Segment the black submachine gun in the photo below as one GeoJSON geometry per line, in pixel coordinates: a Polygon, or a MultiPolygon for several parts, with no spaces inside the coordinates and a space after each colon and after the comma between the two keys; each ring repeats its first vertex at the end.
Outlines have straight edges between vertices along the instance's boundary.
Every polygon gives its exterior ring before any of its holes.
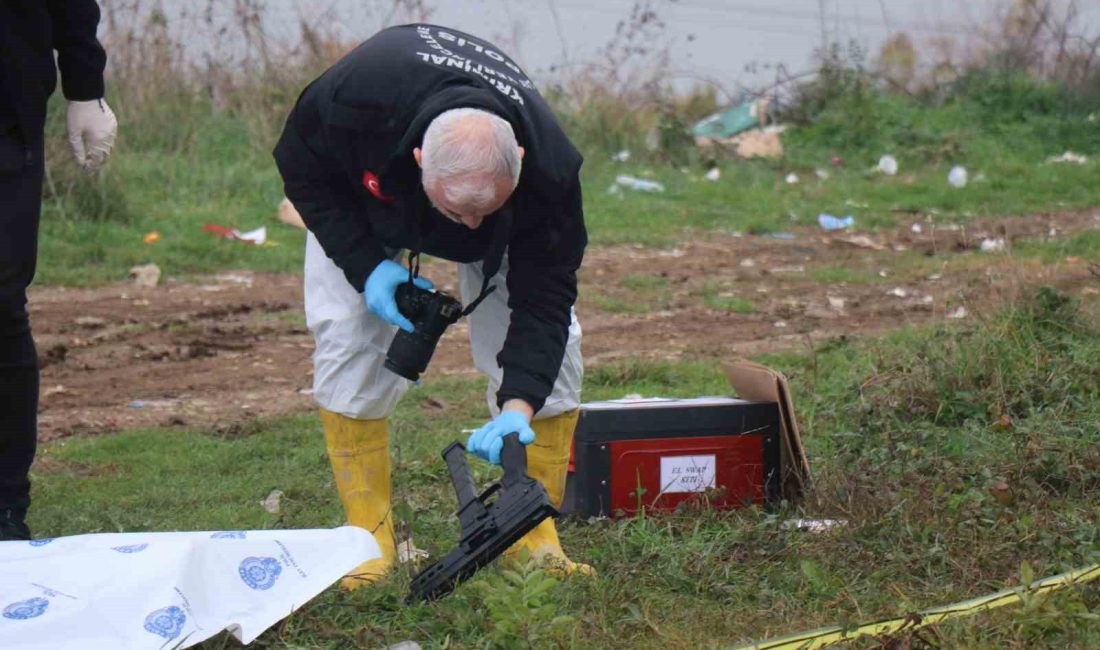
{"type": "Polygon", "coordinates": [[[459,503],[457,514],[461,528],[460,543],[441,560],[427,567],[414,577],[406,603],[422,600],[435,600],[448,594],[460,583],[491,562],[546,518],[559,516],[542,484],[527,474],[526,451],[515,432],[504,437],[501,459],[504,472],[501,479],[478,496],[467,464],[465,447],[457,441],[448,446],[443,453],[459,503]]]}

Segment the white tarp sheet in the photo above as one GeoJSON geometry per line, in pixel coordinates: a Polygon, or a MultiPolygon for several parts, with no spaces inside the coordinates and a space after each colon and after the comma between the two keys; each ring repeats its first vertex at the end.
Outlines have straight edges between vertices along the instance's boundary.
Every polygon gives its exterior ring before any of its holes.
{"type": "Polygon", "coordinates": [[[188,648],[226,629],[246,644],[363,562],[381,555],[372,534],[360,528],[346,526],[334,529],[95,534],[17,542],[0,542],[0,649],[9,650],[188,648]]]}

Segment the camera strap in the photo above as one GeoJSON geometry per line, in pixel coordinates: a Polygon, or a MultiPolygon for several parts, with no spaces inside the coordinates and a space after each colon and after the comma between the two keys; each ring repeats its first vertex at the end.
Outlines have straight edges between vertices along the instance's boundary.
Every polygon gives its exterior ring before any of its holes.
{"type": "MultiPolygon", "coordinates": [[[[465,307],[462,313],[463,317],[467,316],[477,308],[483,300],[495,291],[497,287],[491,284],[492,279],[500,269],[510,236],[512,227],[512,201],[511,199],[498,211],[492,239],[483,261],[483,280],[481,289],[477,297],[465,307]]],[[[408,257],[409,279],[410,284],[420,274],[420,232],[418,228],[416,246],[409,250],[408,257]]],[[[428,200],[424,199],[422,209],[426,208],[428,200]]]]}

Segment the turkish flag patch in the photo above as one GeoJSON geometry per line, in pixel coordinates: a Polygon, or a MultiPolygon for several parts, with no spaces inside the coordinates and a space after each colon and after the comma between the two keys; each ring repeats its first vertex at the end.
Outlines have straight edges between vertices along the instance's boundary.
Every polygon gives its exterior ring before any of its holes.
{"type": "Polygon", "coordinates": [[[363,186],[376,198],[383,201],[394,201],[396,197],[386,194],[382,192],[379,179],[374,173],[369,170],[364,170],[362,178],[363,186]]]}

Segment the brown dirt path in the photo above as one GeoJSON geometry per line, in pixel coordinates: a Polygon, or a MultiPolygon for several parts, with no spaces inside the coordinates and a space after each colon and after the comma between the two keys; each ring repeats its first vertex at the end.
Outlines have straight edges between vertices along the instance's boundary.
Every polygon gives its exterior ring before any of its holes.
{"type": "MultiPolygon", "coordinates": [[[[1025,238],[1047,238],[1100,227],[1100,209],[977,221],[959,230],[922,222],[919,234],[908,224],[893,232],[832,234],[799,229],[795,239],[707,234],[668,251],[625,246],[591,249],[584,264],[578,313],[584,328],[584,351],[589,365],[631,355],[664,358],[715,357],[801,347],[830,336],[883,331],[958,315],[961,306],[971,315],[1016,293],[1021,284],[1050,283],[1076,293],[1098,293],[1098,270],[1082,260],[1064,259],[1048,265],[1012,254],[1013,242],[1025,238]],[[1007,241],[1005,252],[985,253],[976,250],[983,239],[999,237],[1007,241]],[[735,300],[751,303],[752,313],[733,312],[724,306],[735,300]]],[[[31,313],[42,365],[41,439],[150,426],[203,426],[230,432],[256,417],[300,412],[314,408],[309,394],[312,340],[304,325],[300,276],[235,271],[192,282],[171,280],[151,290],[124,283],[88,289],[37,287],[31,291],[31,313]]],[[[447,332],[429,372],[471,374],[464,322],[447,332]]],[[[454,266],[433,260],[423,269],[442,289],[456,292],[454,266]]]]}

